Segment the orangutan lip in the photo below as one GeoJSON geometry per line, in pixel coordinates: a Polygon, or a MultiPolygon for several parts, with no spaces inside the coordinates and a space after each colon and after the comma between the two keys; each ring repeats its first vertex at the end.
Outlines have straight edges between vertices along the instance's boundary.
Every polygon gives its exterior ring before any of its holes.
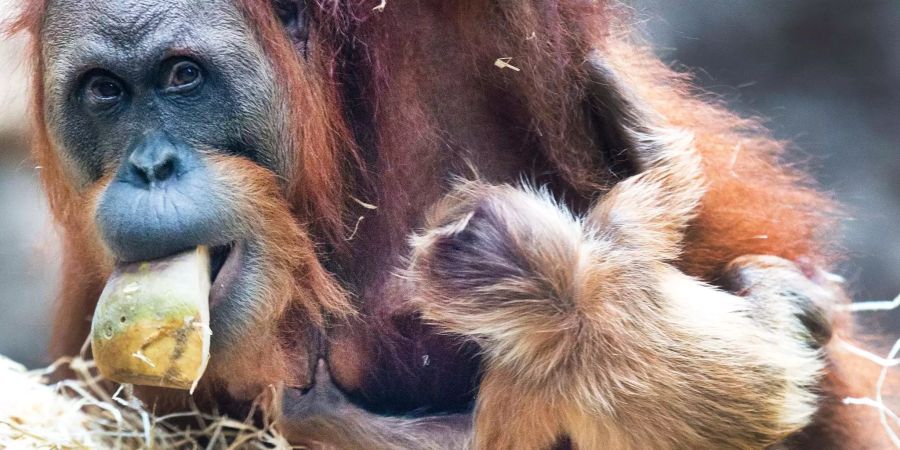
{"type": "Polygon", "coordinates": [[[228,295],[231,287],[237,279],[241,271],[241,262],[244,245],[240,241],[225,245],[211,248],[211,287],[209,297],[210,309],[223,302],[228,295]]]}

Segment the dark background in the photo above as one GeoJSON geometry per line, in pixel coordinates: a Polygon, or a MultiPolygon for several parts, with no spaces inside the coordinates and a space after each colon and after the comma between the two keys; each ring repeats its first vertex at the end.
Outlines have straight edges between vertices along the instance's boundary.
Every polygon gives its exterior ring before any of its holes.
{"type": "MultiPolygon", "coordinates": [[[[848,251],[847,263],[841,269],[855,298],[862,300],[890,300],[900,291],[900,139],[900,0],[635,0],[627,3],[634,9],[634,17],[665,61],[695,74],[698,85],[721,97],[738,112],[765,117],[775,137],[792,141],[796,146],[795,157],[809,165],[824,188],[846,205],[850,216],[842,238],[848,251]]],[[[23,121],[26,83],[16,61],[22,55],[21,40],[0,43],[0,254],[0,353],[32,366],[45,363],[44,350],[49,329],[49,305],[55,289],[58,252],[43,198],[37,187],[34,164],[27,160],[24,143],[28,132],[23,121]]],[[[900,328],[899,313],[874,313],[891,332],[900,328]]],[[[11,0],[0,0],[0,14],[7,11],[11,0]]]]}

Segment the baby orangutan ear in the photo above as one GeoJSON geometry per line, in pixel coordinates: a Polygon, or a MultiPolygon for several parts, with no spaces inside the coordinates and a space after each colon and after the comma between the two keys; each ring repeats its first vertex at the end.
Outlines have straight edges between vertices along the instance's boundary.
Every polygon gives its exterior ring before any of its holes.
{"type": "Polygon", "coordinates": [[[306,57],[308,52],[309,24],[309,12],[308,5],[306,0],[273,0],[273,7],[286,32],[298,53],[306,57]]]}

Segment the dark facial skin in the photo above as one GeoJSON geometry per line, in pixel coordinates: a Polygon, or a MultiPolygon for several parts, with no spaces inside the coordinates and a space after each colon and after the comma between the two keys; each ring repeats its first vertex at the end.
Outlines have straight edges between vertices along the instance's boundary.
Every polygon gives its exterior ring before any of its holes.
{"type": "Polygon", "coordinates": [[[50,1],[43,31],[45,114],[52,139],[77,190],[84,191],[109,182],[100,192],[94,219],[104,245],[116,261],[138,261],[165,257],[202,244],[213,248],[215,274],[223,265],[230,269],[232,282],[217,295],[221,307],[213,309],[214,349],[247,329],[253,306],[248,304],[259,276],[252,269],[259,265],[260,246],[241,219],[241,205],[233,199],[233,190],[218,178],[209,158],[217,154],[245,157],[287,181],[294,160],[283,142],[280,98],[272,71],[254,37],[233,2],[221,0],[119,1],[50,1]]]}

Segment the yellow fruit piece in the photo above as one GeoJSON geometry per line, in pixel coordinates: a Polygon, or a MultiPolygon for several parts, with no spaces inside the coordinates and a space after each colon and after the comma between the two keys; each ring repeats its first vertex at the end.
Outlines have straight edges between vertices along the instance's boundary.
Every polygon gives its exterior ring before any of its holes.
{"type": "Polygon", "coordinates": [[[193,250],[160,260],[126,264],[118,266],[107,282],[96,307],[92,323],[92,351],[98,368],[103,376],[116,382],[193,390],[205,370],[209,356],[210,331],[209,324],[210,257],[206,247],[198,247],[193,250]]]}

